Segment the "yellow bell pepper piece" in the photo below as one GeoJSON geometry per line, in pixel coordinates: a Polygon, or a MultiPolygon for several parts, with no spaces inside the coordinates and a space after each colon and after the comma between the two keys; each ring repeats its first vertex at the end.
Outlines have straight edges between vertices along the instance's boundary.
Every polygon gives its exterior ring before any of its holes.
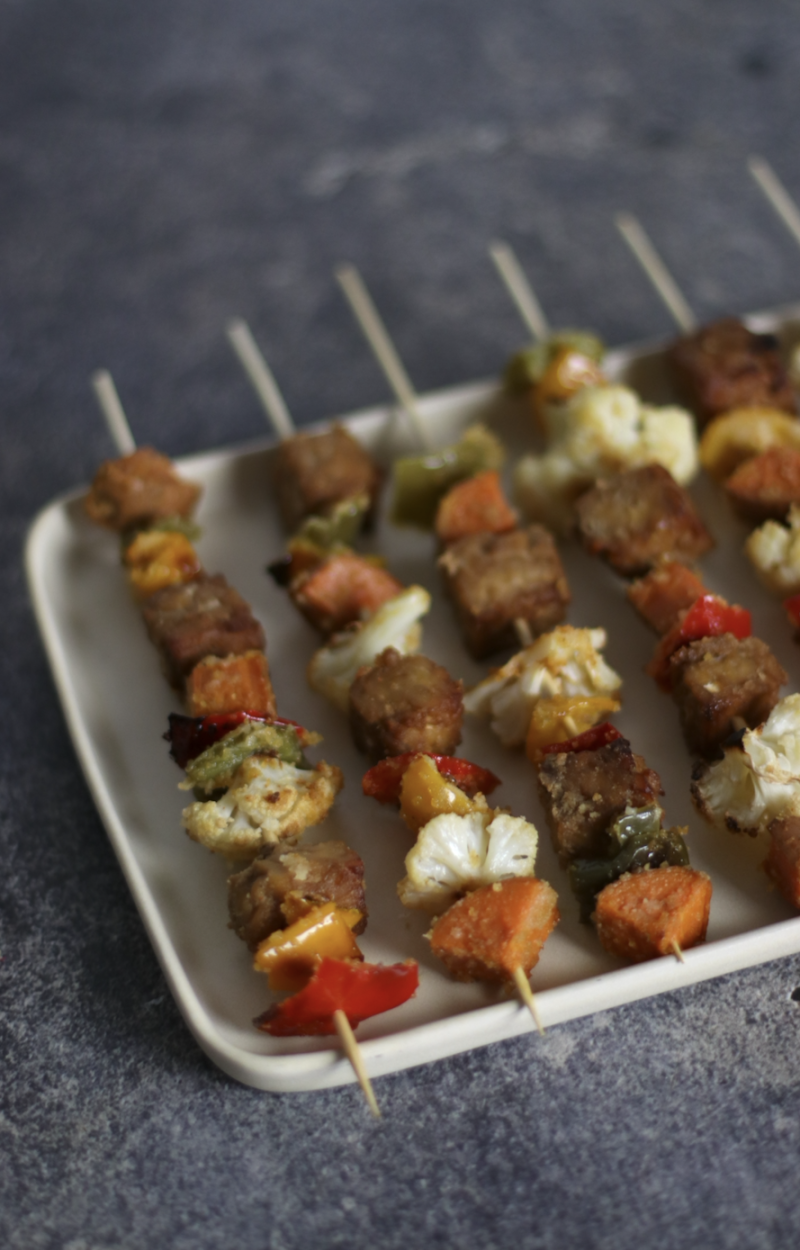
{"type": "Polygon", "coordinates": [[[699,446],[699,456],[702,467],[717,481],[724,481],[744,461],[775,446],[785,446],[800,449],[800,422],[785,412],[776,409],[753,407],[732,410],[712,420],[703,432],[699,446]]]}
{"type": "Polygon", "coordinates": [[[403,775],[400,793],[400,807],[401,813],[409,827],[415,834],[435,816],[450,813],[465,815],[476,809],[477,804],[455,785],[443,777],[430,757],[425,755],[419,755],[411,762],[403,775]]]}
{"type": "Polygon", "coordinates": [[[343,909],[332,903],[326,903],[313,909],[287,928],[276,932],[259,944],[254,957],[254,969],[267,973],[271,990],[296,991],[304,987],[313,973],[317,961],[323,957],[362,960],[363,956],[351,931],[362,918],[362,913],[356,908],[343,909]]]}
{"type": "Polygon", "coordinates": [[[567,740],[587,731],[620,708],[619,701],[609,696],[555,696],[547,699],[541,699],[535,704],[526,739],[526,753],[531,762],[538,763],[542,750],[547,746],[567,740]]]}
{"type": "Polygon", "coordinates": [[[144,598],[169,585],[180,584],[190,581],[201,571],[200,561],[194,548],[188,538],[180,532],[152,530],[139,533],[125,550],[124,559],[131,585],[138,597],[144,598]]]}

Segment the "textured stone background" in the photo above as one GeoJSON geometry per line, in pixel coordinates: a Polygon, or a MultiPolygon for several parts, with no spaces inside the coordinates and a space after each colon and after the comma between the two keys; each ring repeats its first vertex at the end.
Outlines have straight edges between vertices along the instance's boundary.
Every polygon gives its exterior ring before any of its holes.
{"type": "Polygon", "coordinates": [[[747,154],[761,152],[800,195],[800,152],[796,140],[800,14],[792,0],[666,0],[646,8],[634,0],[271,0],[136,0],[5,0],[0,7],[0,375],[2,386],[0,697],[4,741],[0,769],[0,1036],[2,1040],[0,1242],[17,1250],[146,1248],[445,1247],[779,1247],[797,1244],[799,957],[553,1030],[534,1050],[525,1038],[379,1081],[384,1122],[372,1124],[356,1088],[288,1098],[260,1094],[226,1080],[201,1055],[178,1017],[78,770],[34,627],[20,562],[24,532],[39,506],[88,477],[109,448],[86,384],[98,364],[112,368],[138,437],[178,454],[258,435],[262,420],[220,331],[232,313],[249,317],[301,423],[383,399],[386,391],[330,276],[344,258],[361,266],[420,390],[495,373],[521,334],[485,253],[497,234],[514,242],[554,322],[592,324],[613,343],[668,331],[668,321],[610,225],[620,206],[640,213],[701,317],[796,300],[800,255],[744,171],[747,154]]]}

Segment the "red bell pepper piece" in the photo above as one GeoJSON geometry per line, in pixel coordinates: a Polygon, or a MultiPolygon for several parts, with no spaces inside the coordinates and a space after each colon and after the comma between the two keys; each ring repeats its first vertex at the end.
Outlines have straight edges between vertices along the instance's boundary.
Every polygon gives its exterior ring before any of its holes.
{"type": "Polygon", "coordinates": [[[611,722],[603,722],[572,738],[558,743],[551,744],[541,748],[541,754],[562,753],[597,750],[624,736],[611,722]]]}
{"type": "MultiPolygon", "coordinates": [[[[363,793],[383,804],[399,804],[400,792],[403,775],[413,760],[419,755],[428,753],[410,752],[381,760],[364,775],[362,782],[363,793]]],[[[468,761],[453,757],[430,754],[440,774],[455,785],[471,798],[478,792],[488,795],[501,783],[499,778],[489,770],[468,761]]]]}
{"type": "Polygon", "coordinates": [[[162,735],[170,745],[170,755],[180,767],[185,769],[187,764],[246,720],[294,727],[302,744],[306,732],[303,727],[293,721],[278,717],[269,718],[260,713],[237,711],[195,718],[173,713],[169,715],[169,730],[162,735]]]}
{"type": "Polygon", "coordinates": [[[721,597],[711,594],[701,595],[658,643],[653,659],[645,669],[665,692],[669,692],[671,688],[669,662],[672,655],[681,647],[695,640],[730,633],[740,640],[750,636],[752,632],[752,620],[750,611],[738,605],[730,605],[721,597]]]}
{"type": "Polygon", "coordinates": [[[783,605],[788,615],[790,623],[796,628],[800,628],[800,593],[784,600],[783,605]]]}
{"type": "Polygon", "coordinates": [[[419,980],[418,964],[413,959],[394,965],[369,964],[323,957],[312,978],[302,990],[280,1003],[273,1006],[253,1021],[257,1028],[273,1036],[313,1036],[334,1034],[336,1029],[333,1017],[336,1010],[342,1010],[353,1028],[365,1019],[397,1007],[412,997],[418,988],[419,980]]]}

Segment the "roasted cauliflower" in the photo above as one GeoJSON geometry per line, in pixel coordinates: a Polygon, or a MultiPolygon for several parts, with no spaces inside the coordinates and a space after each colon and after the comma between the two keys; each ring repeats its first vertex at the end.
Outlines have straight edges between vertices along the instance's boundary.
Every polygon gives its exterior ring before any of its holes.
{"type": "Polygon", "coordinates": [[[785,596],[790,596],[800,592],[800,505],[791,505],[786,525],[770,519],[753,531],[745,542],[744,551],[762,582],[770,591],[785,596]]]}

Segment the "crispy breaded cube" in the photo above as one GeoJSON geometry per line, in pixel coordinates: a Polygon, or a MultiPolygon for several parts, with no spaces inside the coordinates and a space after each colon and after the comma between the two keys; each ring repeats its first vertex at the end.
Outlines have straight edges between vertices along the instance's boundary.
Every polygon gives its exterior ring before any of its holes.
{"type": "Polygon", "coordinates": [[[774,335],[753,333],[740,321],[731,317],[713,322],[677,340],[668,352],[668,358],[683,397],[702,423],[717,415],[739,407],[765,406],[795,412],[795,397],[779,353],[777,340],[774,335]]]}
{"type": "Polygon", "coordinates": [[[736,469],[724,483],[724,489],[735,509],[745,519],[759,522],[770,519],[783,520],[787,515],[791,506],[800,502],[800,450],[792,447],[774,447],[746,461],[736,469]]]}
{"type": "Polygon", "coordinates": [[[453,486],[439,502],[434,525],[435,532],[440,543],[445,546],[467,535],[485,532],[503,533],[516,528],[518,517],[505,498],[498,470],[487,470],[453,486]]]}
{"type": "Polygon", "coordinates": [[[381,605],[402,592],[404,585],[385,569],[355,552],[332,554],[311,570],[292,580],[289,589],[292,600],[308,621],[326,636],[343,629],[351,622],[364,619],[376,611],[381,605]]]}
{"type": "Polygon", "coordinates": [[[545,756],[539,766],[538,776],[539,794],[551,832],[560,865],[565,868],[575,858],[603,856],[607,851],[606,830],[628,807],[643,808],[656,802],[664,791],[658,774],[647,766],[643,758],[632,752],[628,739],[620,738],[597,750],[552,753],[545,756]]]}
{"type": "Polygon", "coordinates": [[[123,558],[131,585],[138,598],[146,598],[167,586],[184,583],[193,579],[202,571],[198,555],[188,538],[182,532],[166,530],[148,530],[140,532],[126,548],[123,558]]]}
{"type": "Polygon", "coordinates": [[[623,576],[637,576],[645,573],[665,557],[692,561],[715,545],[688,493],[661,465],[651,464],[607,477],[580,496],[576,504],[580,537],[590,554],[599,555],[623,576]]]}
{"type": "Polygon", "coordinates": [[[682,611],[689,608],[701,596],[708,592],[700,579],[686,564],[672,560],[664,560],[655,566],[647,575],[631,584],[627,590],[627,597],[646,624],[659,635],[664,635],[676,624],[682,611]]]}
{"type": "Polygon", "coordinates": [[[688,867],[666,865],[659,868],[625,875],[603,889],[598,895],[593,919],[601,945],[610,953],[624,960],[639,962],[675,953],[675,948],[684,951],[704,941],[708,925],[712,887],[711,880],[706,874],[688,867]]]}
{"type": "Polygon", "coordinates": [[[535,525],[501,534],[483,533],[467,536],[454,542],[438,560],[446,590],[453,603],[466,645],[473,657],[479,659],[517,642],[516,621],[525,622],[535,637],[563,621],[570,598],[566,577],[553,537],[542,525],[535,525]]]}
{"type": "Polygon", "coordinates": [[[383,651],[371,666],[360,669],[350,688],[349,705],[350,724],[356,746],[376,762],[384,757],[414,752],[451,755],[460,742],[463,716],[463,683],[453,679],[443,667],[422,654],[402,655],[392,647],[383,651]]]}
{"type": "Polygon", "coordinates": [[[84,502],[87,513],[94,522],[115,530],[122,531],[175,516],[188,517],[194,509],[202,488],[181,478],[168,458],[149,447],[141,447],[128,455],[104,462],[97,472],[84,502]]]}
{"type": "Polygon", "coordinates": [[[560,918],[556,893],[547,882],[530,877],[509,879],[481,887],[454,903],[435,923],[429,934],[432,953],[442,960],[455,980],[500,982],[511,981],[516,969],[521,968],[527,976],[538,961],[544,943],[560,918]]]}
{"type": "Polygon", "coordinates": [[[157,592],[142,604],[142,614],[151,640],[160,652],[167,677],[177,689],[198,662],[210,655],[223,656],[264,649],[265,641],[263,629],[246,602],[222,575],[202,575],[186,584],[167,587],[157,592]]]}
{"type": "Polygon", "coordinates": [[[208,656],[193,668],[186,681],[186,699],[189,716],[198,717],[245,711],[269,717],[276,716],[276,706],[267,659],[262,651],[252,650],[242,654],[222,657],[208,656]]]}
{"type": "Polygon", "coordinates": [[[365,931],[367,920],[363,860],[342,841],[326,841],[315,845],[284,848],[279,845],[269,847],[256,857],[248,867],[228,879],[228,904],[231,927],[253,952],[266,937],[292,923],[313,906],[331,901],[343,909],[355,908],[362,913],[362,920],[352,929],[357,935],[365,931]]]}
{"type": "Polygon", "coordinates": [[[699,639],[678,649],[669,660],[669,672],[673,697],[678,707],[684,737],[690,749],[707,758],[712,757],[721,745],[739,726],[737,722],[742,719],[749,728],[755,728],[766,720],[778,700],[780,686],[789,679],[765,642],[751,636],[739,641],[732,633],[699,639]]]}
{"type": "Polygon", "coordinates": [[[800,817],[791,815],[783,818],[773,820],[768,829],[770,840],[769,850],[763,865],[765,872],[777,887],[783,897],[794,907],[800,910],[800,817]]]}
{"type": "Polygon", "coordinates": [[[282,443],[276,451],[274,482],[279,506],[286,529],[293,532],[308,515],[321,514],[340,500],[364,494],[370,499],[369,520],[374,516],[383,476],[382,471],[358,441],[344,426],[337,424],[320,433],[300,433],[282,443]]]}

